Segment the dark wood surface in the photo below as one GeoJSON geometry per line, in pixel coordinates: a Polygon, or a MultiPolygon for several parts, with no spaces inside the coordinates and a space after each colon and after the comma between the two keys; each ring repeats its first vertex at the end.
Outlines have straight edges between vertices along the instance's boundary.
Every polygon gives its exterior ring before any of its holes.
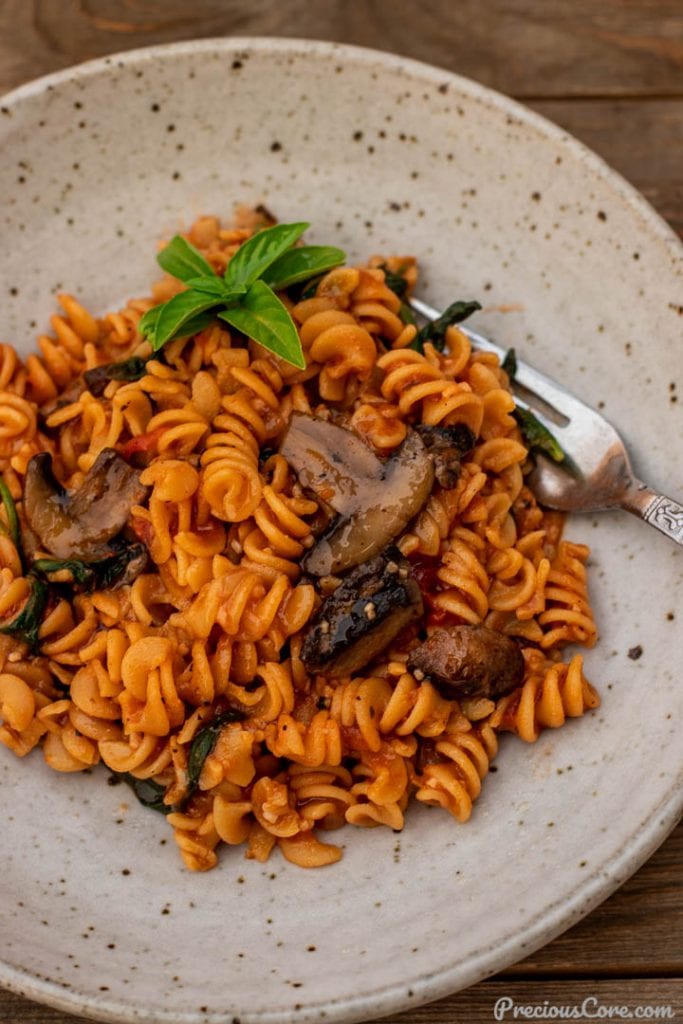
{"type": "MultiPolygon", "coordinates": [[[[327,39],[384,49],[446,67],[516,97],[578,136],[632,182],[679,232],[683,233],[683,0],[370,0],[0,0],[0,93],[37,76],[100,55],[159,42],[222,35],[277,35],[327,39]]],[[[508,996],[517,1007],[576,1006],[593,997],[603,1007],[671,1007],[671,1014],[683,1015],[683,893],[680,886],[683,857],[683,825],[679,827],[648,863],[611,898],[568,932],[526,960],[460,994],[391,1018],[397,1024],[483,1024],[494,1020],[495,1000],[508,996]]],[[[77,1019],[0,990],[0,1024],[74,1024],[77,1019]]]]}

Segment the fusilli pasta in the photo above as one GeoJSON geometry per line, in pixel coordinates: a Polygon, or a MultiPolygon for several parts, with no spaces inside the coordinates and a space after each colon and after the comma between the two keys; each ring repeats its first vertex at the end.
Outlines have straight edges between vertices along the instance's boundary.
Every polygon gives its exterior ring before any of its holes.
{"type": "MultiPolygon", "coordinates": [[[[22,361],[10,344],[0,344],[0,466],[6,497],[0,509],[0,741],[21,758],[38,747],[56,772],[77,772],[101,764],[167,816],[183,861],[191,871],[213,868],[221,845],[246,846],[246,856],[263,862],[277,846],[292,864],[315,868],[337,862],[342,852],[320,835],[348,824],[402,829],[410,797],[443,808],[461,823],[469,818],[503,731],[528,741],[599,705],[578,653],[561,660],[569,643],[592,647],[597,635],[587,591],[587,547],[561,539],[562,517],[539,506],[525,481],[531,463],[517,424],[507,375],[494,356],[473,351],[467,336],[454,325],[446,329],[444,350],[420,337],[390,279],[399,275],[409,292],[418,276],[410,257],[373,257],[365,266],[333,268],[306,290],[297,284],[281,294],[300,335],[307,368],[299,370],[218,321],[154,354],[138,328],[142,315],[182,287],[167,275],[150,294],[98,320],[72,295],[58,295],[61,311],[38,341],[39,352],[22,361]],[[356,669],[340,674],[313,664],[306,650],[314,623],[324,639],[332,628],[322,612],[341,580],[308,571],[307,557],[351,499],[334,481],[317,487],[278,449],[295,417],[312,418],[353,434],[381,480],[409,437],[469,439],[443,477],[439,472],[384,558],[385,572],[410,591],[415,612],[356,669]],[[106,556],[119,567],[108,576],[90,559],[56,565],[48,544],[29,525],[30,493],[37,467],[47,459],[62,496],[91,491],[97,467],[111,453],[135,475],[136,495],[106,556]],[[517,682],[499,692],[426,672],[411,661],[421,643],[450,629],[465,638],[493,633],[520,658],[517,682]],[[138,361],[140,372],[95,381],[94,372],[124,360],[138,361]],[[134,546],[143,553],[129,579],[117,563],[134,546]],[[11,505],[18,509],[22,540],[13,526],[11,505]]],[[[263,215],[242,210],[234,228],[202,216],[187,235],[217,273],[223,273],[242,243],[264,224],[263,215]]],[[[379,601],[359,596],[367,628],[381,630],[379,601]]],[[[346,473],[343,453],[337,453],[338,475],[346,473]]]]}

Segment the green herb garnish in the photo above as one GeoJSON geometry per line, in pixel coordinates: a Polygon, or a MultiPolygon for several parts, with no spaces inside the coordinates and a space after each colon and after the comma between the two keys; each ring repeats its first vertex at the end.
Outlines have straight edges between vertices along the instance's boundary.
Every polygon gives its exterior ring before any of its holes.
{"type": "Polygon", "coordinates": [[[305,369],[305,360],[297,330],[287,310],[274,291],[311,278],[343,262],[346,256],[341,250],[328,246],[311,246],[293,247],[309,224],[301,223],[270,226],[258,232],[241,245],[230,261],[223,277],[219,277],[201,254],[182,236],[177,235],[157,257],[162,268],[187,285],[187,289],[166,302],[149,310],[140,320],[139,329],[150,341],[155,352],[170,340],[190,336],[208,325],[218,317],[281,358],[301,369],[305,369]]]}
{"type": "Polygon", "coordinates": [[[205,760],[213,751],[222,727],[228,723],[242,721],[245,713],[235,708],[229,708],[215,715],[213,719],[197,732],[191,744],[188,759],[187,773],[188,785],[188,799],[197,787],[205,760]]]}
{"type": "Polygon", "coordinates": [[[445,345],[446,332],[449,327],[463,321],[482,307],[477,301],[457,301],[452,304],[435,320],[425,325],[418,333],[409,347],[423,353],[425,342],[430,342],[438,351],[442,352],[445,345]]]}
{"type": "Polygon", "coordinates": [[[0,633],[13,636],[29,645],[33,651],[37,647],[38,637],[42,616],[48,598],[48,587],[44,581],[30,573],[27,578],[31,589],[29,596],[22,610],[14,620],[4,626],[0,626],[0,633]]]}
{"type": "Polygon", "coordinates": [[[164,803],[165,787],[151,779],[140,779],[129,773],[114,773],[115,777],[119,778],[131,787],[140,803],[144,806],[166,815],[172,812],[174,808],[164,803]]]}
{"type": "Polygon", "coordinates": [[[519,425],[525,441],[530,448],[544,453],[557,463],[569,462],[568,457],[554,436],[534,414],[529,410],[516,407],[513,414],[519,425]]]}
{"type": "Polygon", "coordinates": [[[501,368],[507,373],[510,380],[511,381],[515,379],[518,367],[515,348],[511,347],[506,353],[501,365],[501,368]]]}
{"type": "Polygon", "coordinates": [[[309,280],[314,276],[318,277],[344,262],[346,257],[342,250],[331,246],[315,246],[311,245],[294,248],[286,252],[273,263],[262,276],[262,280],[274,290],[281,290],[294,284],[309,280]]]}

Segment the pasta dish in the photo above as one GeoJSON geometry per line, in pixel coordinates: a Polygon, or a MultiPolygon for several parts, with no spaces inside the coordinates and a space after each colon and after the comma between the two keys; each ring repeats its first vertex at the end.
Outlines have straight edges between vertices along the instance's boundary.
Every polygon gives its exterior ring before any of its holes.
{"type": "Polygon", "coordinates": [[[348,265],[339,249],[299,244],[304,225],[277,225],[265,208],[239,211],[232,226],[204,216],[158,255],[165,274],[149,295],[99,319],[68,294],[34,354],[22,361],[10,344],[0,345],[0,741],[21,758],[38,748],[52,770],[70,773],[105,765],[113,782],[127,782],[141,802],[166,816],[186,867],[202,871],[216,866],[220,844],[245,845],[247,857],[264,862],[276,846],[288,861],[307,868],[328,865],[342,857],[331,833],[345,824],[400,830],[411,799],[441,808],[459,822],[467,822],[504,731],[529,742],[600,703],[571,644],[592,647],[597,637],[585,581],[588,547],[563,539],[563,515],[540,507],[526,482],[533,440],[511,394],[514,363],[474,349],[458,323],[479,309],[477,302],[457,302],[436,322],[419,327],[407,302],[419,274],[413,257],[373,257],[361,266],[348,265]]]}

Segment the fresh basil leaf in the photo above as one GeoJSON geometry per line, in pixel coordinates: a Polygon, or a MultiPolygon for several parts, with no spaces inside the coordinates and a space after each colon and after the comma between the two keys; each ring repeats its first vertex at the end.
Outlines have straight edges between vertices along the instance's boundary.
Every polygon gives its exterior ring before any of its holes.
{"type": "Polygon", "coordinates": [[[154,327],[153,332],[150,332],[149,337],[153,350],[157,350],[174,337],[183,336],[183,329],[196,315],[200,314],[217,305],[218,301],[215,295],[208,295],[192,291],[185,291],[175,296],[161,306],[161,310],[154,327]]]}
{"type": "Polygon", "coordinates": [[[242,244],[231,258],[224,276],[225,283],[229,289],[242,286],[249,287],[287,250],[295,243],[309,226],[307,222],[276,225],[258,232],[242,244]]]}
{"type": "Polygon", "coordinates": [[[140,803],[144,806],[166,815],[172,812],[174,808],[164,803],[163,798],[167,789],[152,779],[140,779],[129,773],[114,773],[115,776],[125,782],[132,789],[140,803]]]}
{"type": "Polygon", "coordinates": [[[215,275],[211,278],[207,277],[199,277],[190,279],[186,282],[189,288],[193,291],[208,295],[214,295],[217,302],[230,302],[240,298],[247,291],[245,286],[227,289],[224,279],[215,275]]]}
{"type": "Polygon", "coordinates": [[[187,765],[188,797],[192,795],[197,786],[205,760],[210,755],[214,748],[223,726],[232,722],[242,721],[245,713],[235,708],[229,708],[224,711],[216,714],[212,720],[199,730],[195,735],[190,746],[187,765]]]}
{"type": "Polygon", "coordinates": [[[30,594],[22,610],[15,619],[0,628],[0,633],[13,636],[27,643],[32,650],[36,649],[38,642],[38,637],[42,616],[48,598],[48,588],[46,583],[35,576],[29,575],[30,594]]]}
{"type": "Polygon", "coordinates": [[[219,317],[272,352],[300,369],[305,369],[306,364],[297,330],[286,308],[264,281],[254,281],[239,307],[217,313],[219,317]]]}
{"type": "Polygon", "coordinates": [[[506,353],[506,354],[500,367],[507,373],[510,380],[511,381],[515,379],[517,371],[517,364],[516,351],[514,347],[511,347],[506,353]]]}
{"type": "Polygon", "coordinates": [[[180,235],[176,235],[171,241],[157,256],[157,261],[164,270],[174,277],[186,283],[196,277],[216,277],[215,272],[208,262],[195,247],[180,235]]]}
{"type": "Polygon", "coordinates": [[[138,331],[144,337],[148,338],[152,337],[155,331],[158,320],[165,303],[161,303],[149,309],[140,319],[138,323],[138,331]]]}
{"type": "Polygon", "coordinates": [[[4,506],[7,519],[8,529],[8,534],[14,545],[23,563],[23,554],[21,540],[21,535],[19,521],[15,503],[10,491],[4,480],[0,476],[0,502],[4,506]]]}
{"type": "Polygon", "coordinates": [[[312,277],[344,263],[346,255],[342,250],[331,246],[306,245],[288,250],[280,256],[266,269],[261,278],[268,285],[275,290],[280,290],[298,282],[305,281],[312,277]]]}
{"type": "Polygon", "coordinates": [[[192,317],[184,323],[182,328],[176,333],[173,340],[191,337],[210,326],[216,323],[216,310],[204,313],[200,313],[192,317]]]}
{"type": "Polygon", "coordinates": [[[444,350],[447,327],[460,323],[482,307],[477,301],[457,301],[452,304],[435,320],[425,325],[418,333],[416,337],[409,347],[423,353],[425,343],[430,342],[440,352],[444,350]]]}
{"type": "Polygon", "coordinates": [[[568,457],[557,440],[539,419],[529,410],[516,407],[513,414],[519,425],[525,441],[531,449],[541,451],[557,463],[569,461],[568,457]]]}

